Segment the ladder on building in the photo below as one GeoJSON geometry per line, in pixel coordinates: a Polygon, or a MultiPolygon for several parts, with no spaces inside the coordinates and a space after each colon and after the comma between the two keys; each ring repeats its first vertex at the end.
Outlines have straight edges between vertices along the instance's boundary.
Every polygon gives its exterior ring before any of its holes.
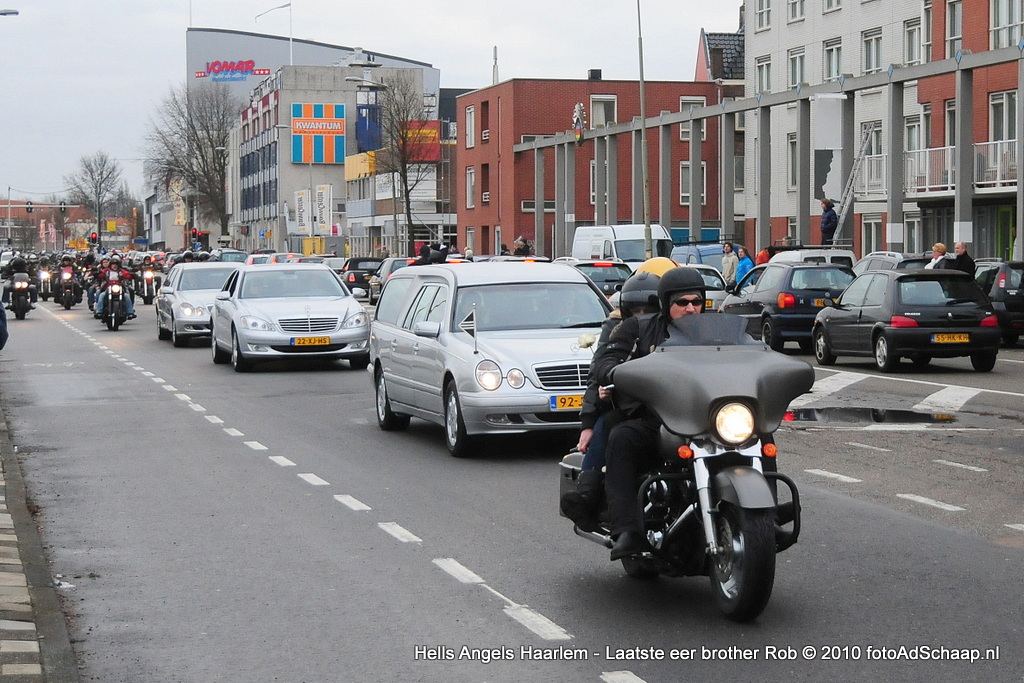
{"type": "Polygon", "coordinates": [[[858,154],[854,160],[840,200],[840,212],[838,219],[837,228],[833,238],[833,244],[838,242],[845,224],[845,220],[852,209],[857,176],[866,155],[873,134],[878,126],[875,122],[864,127],[858,154]]]}

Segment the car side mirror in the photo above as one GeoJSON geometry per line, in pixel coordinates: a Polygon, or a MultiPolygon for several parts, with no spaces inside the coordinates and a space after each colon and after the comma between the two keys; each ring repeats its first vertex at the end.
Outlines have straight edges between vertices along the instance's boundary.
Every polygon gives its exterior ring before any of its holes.
{"type": "Polygon", "coordinates": [[[413,332],[417,337],[432,338],[437,338],[440,333],[440,323],[431,321],[421,321],[414,324],[413,328],[413,332]]]}
{"type": "Polygon", "coordinates": [[[725,289],[726,293],[735,295],[737,291],[736,286],[735,284],[728,284],[725,289]]]}
{"type": "Polygon", "coordinates": [[[353,288],[351,291],[352,295],[357,298],[363,298],[367,296],[367,291],[362,288],[353,288]]]}
{"type": "Polygon", "coordinates": [[[174,294],[174,290],[175,291],[173,287],[164,286],[160,289],[162,293],[167,295],[174,294]]]}
{"type": "Polygon", "coordinates": [[[622,290],[623,284],[621,283],[617,283],[614,287],[614,291],[619,292],[622,290]]]}
{"type": "Polygon", "coordinates": [[[215,296],[216,300],[224,301],[229,300],[231,296],[230,292],[221,290],[215,296]]]}

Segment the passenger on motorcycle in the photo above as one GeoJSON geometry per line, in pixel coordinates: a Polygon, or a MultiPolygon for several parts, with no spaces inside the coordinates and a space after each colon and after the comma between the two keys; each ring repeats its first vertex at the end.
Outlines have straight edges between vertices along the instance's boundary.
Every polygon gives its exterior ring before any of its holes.
{"type": "Polygon", "coordinates": [[[98,277],[100,292],[97,301],[95,317],[102,318],[108,296],[109,285],[113,282],[119,282],[123,287],[124,295],[122,299],[124,303],[125,313],[128,319],[136,318],[132,298],[132,289],[126,285],[133,279],[132,273],[122,266],[120,257],[114,256],[110,260],[108,269],[101,269],[98,277]],[[112,272],[117,277],[111,277],[112,272]]]}
{"type": "MultiPolygon", "coordinates": [[[[648,469],[649,459],[655,456],[660,425],[656,417],[641,409],[621,420],[610,432],[606,455],[607,462],[606,487],[614,546],[611,551],[611,561],[642,553],[646,545],[636,507],[638,477],[648,469]]],[[[660,314],[624,319],[611,334],[609,342],[593,359],[591,376],[602,386],[610,384],[612,370],[620,364],[647,355],[668,338],[668,326],[672,320],[704,312],[706,287],[702,277],[696,269],[677,267],[662,275],[658,288],[660,314]]]]}
{"type": "Polygon", "coordinates": [[[34,283],[34,272],[30,271],[29,266],[25,258],[19,255],[14,257],[9,263],[3,276],[8,282],[4,287],[2,297],[2,302],[5,307],[9,308],[12,285],[10,281],[16,273],[24,273],[29,275],[30,281],[29,291],[30,293],[30,308],[34,310],[38,294],[37,286],[34,283]]]}

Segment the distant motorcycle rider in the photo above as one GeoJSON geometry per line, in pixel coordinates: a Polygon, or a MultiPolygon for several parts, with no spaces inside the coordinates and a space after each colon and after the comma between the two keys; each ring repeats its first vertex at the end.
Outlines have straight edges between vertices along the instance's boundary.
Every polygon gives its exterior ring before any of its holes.
{"type": "MultiPolygon", "coordinates": [[[[61,259],[56,269],[56,280],[54,284],[55,289],[63,286],[63,279],[62,275],[69,267],[72,275],[72,279],[74,286],[74,296],[76,303],[81,303],[82,299],[82,278],[80,269],[75,264],[74,258],[69,254],[64,254],[61,259]]],[[[58,305],[61,302],[57,301],[58,305]]]]}
{"type": "Polygon", "coordinates": [[[110,259],[109,267],[100,271],[99,280],[100,293],[97,300],[96,313],[97,318],[103,317],[111,283],[116,282],[122,285],[124,309],[128,319],[136,318],[131,293],[131,289],[127,284],[134,278],[129,270],[122,267],[120,256],[115,256],[110,259]]]}
{"type": "Polygon", "coordinates": [[[34,310],[38,294],[37,286],[34,284],[35,278],[35,273],[30,271],[28,263],[24,257],[17,255],[9,263],[3,276],[9,282],[4,287],[2,298],[2,302],[5,307],[9,307],[12,286],[11,281],[16,273],[23,273],[28,275],[30,283],[29,289],[30,297],[30,308],[34,310]]]}

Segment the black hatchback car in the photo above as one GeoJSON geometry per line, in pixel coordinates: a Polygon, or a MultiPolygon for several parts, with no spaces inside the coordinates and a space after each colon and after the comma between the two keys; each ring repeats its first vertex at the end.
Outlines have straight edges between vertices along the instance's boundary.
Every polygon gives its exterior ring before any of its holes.
{"type": "Polygon", "coordinates": [[[345,283],[351,288],[357,287],[368,289],[370,279],[377,271],[380,267],[383,259],[370,257],[352,257],[347,260],[342,267],[340,274],[345,283]]]}
{"type": "Polygon", "coordinates": [[[1024,276],[1024,262],[1007,262],[1000,260],[979,259],[976,263],[975,280],[981,288],[988,296],[999,322],[1004,342],[1009,346],[1015,345],[1024,331],[1024,288],[1021,281],[1024,276]]]}
{"type": "Polygon", "coordinates": [[[858,277],[835,303],[817,314],[812,332],[815,356],[821,366],[833,365],[838,356],[873,356],[876,366],[883,372],[895,371],[902,357],[910,358],[915,367],[925,367],[934,357],[943,358],[969,356],[975,371],[988,372],[995,366],[1001,335],[997,319],[987,298],[969,274],[951,270],[924,270],[908,272],[895,271],[869,272],[858,277]]]}
{"type": "Polygon", "coordinates": [[[759,332],[763,342],[774,350],[781,350],[786,341],[796,341],[805,352],[812,349],[811,330],[817,313],[832,302],[832,298],[840,295],[855,278],[850,267],[831,264],[812,264],[780,262],[767,264],[754,269],[732,288],[720,307],[721,312],[741,315],[748,319],[748,329],[755,335],[759,332]]]}

